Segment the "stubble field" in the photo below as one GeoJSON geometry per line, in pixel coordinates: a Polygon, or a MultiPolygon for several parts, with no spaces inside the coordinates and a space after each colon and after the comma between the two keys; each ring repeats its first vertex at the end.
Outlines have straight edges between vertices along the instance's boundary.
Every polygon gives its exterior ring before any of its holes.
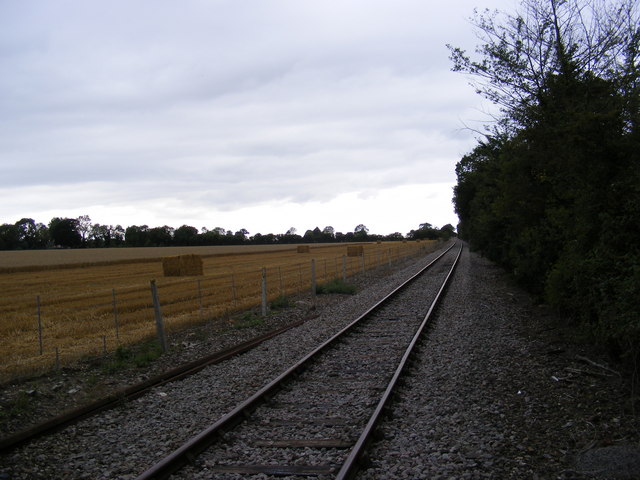
{"type": "Polygon", "coordinates": [[[306,291],[311,298],[312,270],[318,284],[344,276],[350,277],[370,268],[389,266],[400,260],[435,247],[435,242],[387,242],[364,244],[364,256],[348,257],[345,244],[312,244],[308,253],[298,253],[295,245],[256,246],[141,248],[0,252],[0,381],[65,365],[81,357],[113,350],[118,347],[155,337],[155,319],[149,281],[156,280],[162,313],[168,334],[192,325],[212,321],[228,321],[232,314],[260,306],[262,293],[262,273],[265,268],[268,301],[306,291]],[[204,272],[201,276],[163,277],[162,257],[180,254],[202,255],[204,272]]]}

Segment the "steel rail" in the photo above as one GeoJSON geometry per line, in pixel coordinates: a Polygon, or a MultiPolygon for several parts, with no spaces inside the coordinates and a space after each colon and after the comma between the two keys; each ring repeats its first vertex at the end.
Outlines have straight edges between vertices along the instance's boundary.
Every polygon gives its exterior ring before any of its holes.
{"type": "Polygon", "coordinates": [[[121,389],[107,396],[83,406],[76,408],[19,432],[4,438],[0,438],[0,453],[7,453],[16,448],[37,438],[54,432],[104,411],[111,409],[142,396],[152,389],[165,384],[179,380],[195,373],[209,366],[226,360],[234,356],[244,353],[266,341],[291,329],[301,325],[306,321],[316,317],[313,316],[290,324],[236,345],[182,365],[137,384],[121,389]]]}
{"type": "Polygon", "coordinates": [[[390,292],[350,323],[259,390],[211,425],[137,477],[138,480],[165,479],[186,465],[193,462],[196,457],[223,436],[225,431],[230,429],[241,421],[279,389],[285,381],[303,372],[312,359],[332,345],[345,334],[374,312],[378,310],[399,292],[405,289],[429,269],[455,246],[455,242],[432,261],[390,292]]]}
{"type": "Polygon", "coordinates": [[[462,252],[462,244],[461,244],[454,262],[430,307],[421,324],[407,348],[394,374],[369,421],[366,426],[337,475],[335,480],[344,480],[352,478],[360,467],[361,461],[367,446],[371,441],[375,432],[375,428],[383,416],[385,408],[389,402],[398,383],[399,378],[403,374],[410,357],[413,353],[417,344],[430,321],[433,313],[438,305],[442,296],[448,286],[449,280],[455,269],[462,252]]]}

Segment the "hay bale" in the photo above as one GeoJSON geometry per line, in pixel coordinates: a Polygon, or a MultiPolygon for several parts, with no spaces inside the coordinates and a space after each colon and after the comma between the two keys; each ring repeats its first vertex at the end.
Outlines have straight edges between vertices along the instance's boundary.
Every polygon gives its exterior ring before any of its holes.
{"type": "Polygon", "coordinates": [[[180,268],[181,276],[194,276],[203,275],[203,262],[201,256],[193,254],[187,255],[180,255],[180,268]]]}
{"type": "Polygon", "coordinates": [[[347,256],[350,257],[356,257],[363,256],[364,254],[364,246],[360,245],[356,245],[354,246],[347,246],[347,256]]]}
{"type": "Polygon", "coordinates": [[[164,276],[194,276],[203,275],[203,262],[201,256],[192,254],[187,255],[182,255],[167,257],[163,257],[162,260],[163,270],[164,276]]]}
{"type": "Polygon", "coordinates": [[[163,257],[162,262],[163,272],[164,276],[180,276],[180,263],[179,256],[173,256],[169,257],[163,257]]]}
{"type": "Polygon", "coordinates": [[[300,245],[298,246],[297,247],[297,253],[309,253],[310,251],[310,247],[307,245],[300,245]]]}

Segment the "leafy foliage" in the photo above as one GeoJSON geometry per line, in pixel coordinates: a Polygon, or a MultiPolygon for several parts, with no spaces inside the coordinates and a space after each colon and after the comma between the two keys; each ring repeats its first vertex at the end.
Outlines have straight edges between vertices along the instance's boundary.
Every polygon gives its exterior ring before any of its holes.
{"type": "Polygon", "coordinates": [[[289,298],[285,295],[280,295],[270,302],[270,309],[273,310],[279,310],[288,308],[291,306],[291,302],[289,298]]]}
{"type": "Polygon", "coordinates": [[[485,42],[478,50],[483,58],[474,61],[461,50],[451,48],[454,70],[467,72],[479,79],[478,91],[501,106],[503,115],[484,140],[455,167],[458,181],[454,191],[454,206],[460,219],[459,234],[485,255],[506,266],[523,285],[570,315],[596,337],[626,355],[634,354],[640,344],[640,266],[640,137],[638,131],[640,27],[636,1],[604,2],[527,0],[525,15],[507,16],[505,23],[497,23],[496,16],[481,16],[475,21],[485,42]]]}
{"type": "Polygon", "coordinates": [[[155,343],[147,343],[138,347],[132,348],[121,345],[115,350],[113,358],[102,366],[103,372],[111,374],[133,367],[141,368],[147,366],[162,355],[162,351],[159,345],[155,343]]]}
{"type": "Polygon", "coordinates": [[[336,278],[324,284],[320,284],[316,286],[316,294],[346,294],[351,295],[355,294],[357,290],[355,285],[346,282],[339,278],[336,278]]]}
{"type": "Polygon", "coordinates": [[[49,225],[49,233],[54,245],[65,247],[79,247],[82,242],[82,237],[79,231],[79,223],[78,219],[66,218],[59,218],[57,217],[52,219],[49,225]]]}
{"type": "Polygon", "coordinates": [[[261,316],[254,312],[245,313],[233,323],[234,327],[238,329],[242,329],[258,327],[264,325],[265,320],[261,316]]]}

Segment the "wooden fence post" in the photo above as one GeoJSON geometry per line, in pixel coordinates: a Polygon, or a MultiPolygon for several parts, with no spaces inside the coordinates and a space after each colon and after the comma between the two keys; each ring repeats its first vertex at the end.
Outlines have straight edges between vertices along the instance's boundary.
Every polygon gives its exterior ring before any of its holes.
{"type": "Polygon", "coordinates": [[[346,260],[346,255],[343,255],[342,258],[342,278],[345,283],[347,279],[346,260]]]}
{"type": "Polygon", "coordinates": [[[57,347],[55,347],[55,370],[58,371],[60,370],[60,361],[59,348],[57,347]]]}
{"type": "Polygon", "coordinates": [[[311,259],[311,289],[312,297],[315,298],[316,296],[316,264],[315,259],[311,259]]]}
{"type": "Polygon", "coordinates": [[[266,317],[267,313],[267,294],[266,271],[266,267],[262,267],[261,292],[261,304],[262,308],[261,309],[262,317],[266,317]]]}
{"type": "Polygon", "coordinates": [[[38,327],[39,349],[40,355],[44,354],[43,353],[43,333],[42,331],[41,312],[40,298],[39,294],[36,298],[37,309],[38,327]]]}
{"type": "Polygon", "coordinates": [[[119,322],[117,306],[115,289],[112,289],[112,299],[113,309],[115,324],[115,330],[117,342],[119,343],[119,322]]]}
{"type": "Polygon", "coordinates": [[[163,321],[158,295],[157,288],[155,280],[151,280],[150,284],[155,316],[157,333],[160,346],[163,352],[167,352],[167,344],[163,321]]]}
{"type": "Polygon", "coordinates": [[[303,279],[302,264],[299,264],[299,283],[300,287],[299,287],[302,292],[303,286],[303,279]]]}
{"type": "Polygon", "coordinates": [[[231,278],[232,282],[232,290],[234,305],[234,307],[237,307],[237,296],[235,280],[235,274],[232,272],[231,278]]]}

